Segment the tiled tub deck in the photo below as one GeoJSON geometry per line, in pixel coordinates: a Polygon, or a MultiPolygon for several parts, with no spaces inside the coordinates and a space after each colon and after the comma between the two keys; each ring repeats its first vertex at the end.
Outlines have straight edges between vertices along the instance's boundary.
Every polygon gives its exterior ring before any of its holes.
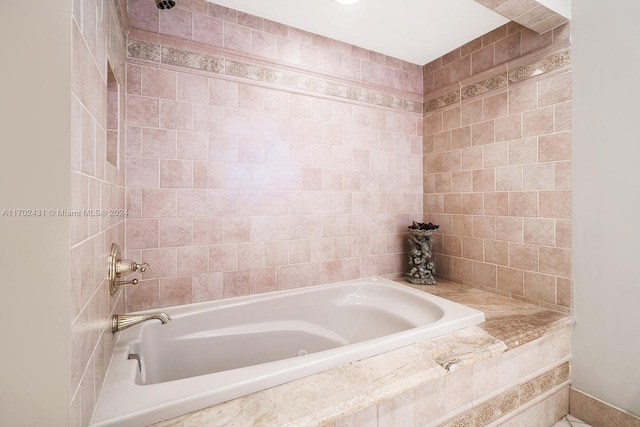
{"type": "Polygon", "coordinates": [[[479,426],[502,425],[506,426],[549,427],[569,412],[569,373],[571,321],[568,315],[440,279],[436,286],[410,286],[485,311],[486,323],[369,358],[236,399],[156,424],[156,426],[333,426],[479,426]]]}

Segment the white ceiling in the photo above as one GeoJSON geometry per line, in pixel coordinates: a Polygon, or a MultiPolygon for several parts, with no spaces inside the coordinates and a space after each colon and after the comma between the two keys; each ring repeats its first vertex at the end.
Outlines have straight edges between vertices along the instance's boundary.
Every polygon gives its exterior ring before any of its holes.
{"type": "Polygon", "coordinates": [[[330,0],[208,0],[214,3],[354,45],[416,64],[423,65],[480,36],[508,22],[507,18],[471,0],[363,0],[351,6],[338,6],[330,0]]]}

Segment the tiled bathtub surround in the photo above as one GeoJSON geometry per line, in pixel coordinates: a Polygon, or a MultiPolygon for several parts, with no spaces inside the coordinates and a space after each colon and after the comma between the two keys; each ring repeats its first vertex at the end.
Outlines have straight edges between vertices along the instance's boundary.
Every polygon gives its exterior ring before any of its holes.
{"type": "MultiPolygon", "coordinates": [[[[71,207],[72,211],[120,210],[125,208],[124,171],[125,70],[126,52],[125,48],[126,12],[120,9],[121,2],[109,0],[87,0],[73,2],[72,30],[73,56],[72,80],[71,207]],[[111,91],[107,97],[107,88],[110,80],[108,68],[113,69],[113,77],[120,86],[120,96],[111,91]],[[117,149],[120,138],[119,153],[111,152],[107,158],[107,129],[115,141],[113,148],[117,149]],[[107,100],[112,114],[107,118],[107,100]]],[[[110,296],[106,279],[106,258],[112,241],[124,247],[124,215],[90,216],[83,214],[70,218],[70,258],[71,292],[70,311],[71,348],[70,363],[71,367],[70,392],[72,425],[87,425],[89,421],[111,357],[114,343],[113,336],[108,328],[110,313],[124,311],[124,300],[120,293],[110,296]]],[[[115,83],[109,90],[116,90],[115,83]]]]}
{"type": "Polygon", "coordinates": [[[152,2],[137,0],[128,2],[132,28],[129,39],[127,118],[127,202],[126,241],[127,255],[151,265],[139,286],[127,288],[127,311],[257,293],[375,275],[397,275],[405,271],[404,228],[422,215],[422,79],[420,67],[201,1],[181,2],[174,9],[158,13],[152,2]]]}
{"type": "Polygon", "coordinates": [[[438,274],[467,284],[562,310],[570,308],[571,262],[571,75],[568,29],[566,25],[540,35],[510,23],[425,66],[425,220],[440,224],[441,233],[436,237],[434,245],[438,274]]]}
{"type": "Polygon", "coordinates": [[[503,425],[549,426],[568,413],[570,336],[569,318],[563,314],[443,280],[436,287],[412,286],[485,311],[486,323],[317,374],[157,424],[164,427],[173,426],[225,425],[232,421],[241,425],[352,426],[472,426],[503,425]]]}

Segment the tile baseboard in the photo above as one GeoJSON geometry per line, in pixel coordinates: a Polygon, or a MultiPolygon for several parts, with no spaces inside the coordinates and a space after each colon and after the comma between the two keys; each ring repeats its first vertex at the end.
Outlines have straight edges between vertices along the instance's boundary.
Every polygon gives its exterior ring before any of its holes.
{"type": "Polygon", "coordinates": [[[569,413],[583,421],[590,424],[594,427],[609,427],[613,426],[628,427],[640,427],[640,418],[636,416],[571,387],[569,397],[569,413]]]}

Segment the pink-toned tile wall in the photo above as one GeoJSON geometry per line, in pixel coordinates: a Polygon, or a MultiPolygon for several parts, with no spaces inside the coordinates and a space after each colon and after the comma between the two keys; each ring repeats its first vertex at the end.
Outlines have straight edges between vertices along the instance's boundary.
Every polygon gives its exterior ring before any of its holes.
{"type": "MultiPolygon", "coordinates": [[[[128,59],[126,198],[127,202],[126,239],[127,255],[151,264],[139,286],[126,288],[126,309],[130,311],[279,290],[376,275],[398,276],[405,271],[404,230],[414,220],[422,220],[422,114],[343,100],[205,72],[128,59]]],[[[183,2],[170,11],[158,13],[152,2],[130,1],[131,39],[158,41],[165,45],[243,61],[254,61],[277,70],[288,70],[422,102],[422,71],[421,67],[201,1],[183,2]]]]}
{"type": "Polygon", "coordinates": [[[71,210],[80,212],[79,216],[71,217],[70,253],[71,289],[71,310],[70,314],[71,350],[70,408],[72,425],[88,425],[109,363],[115,342],[109,327],[109,314],[124,311],[124,299],[121,291],[111,297],[108,290],[106,260],[112,241],[124,248],[124,216],[108,216],[109,210],[125,208],[124,171],[124,125],[120,127],[120,146],[119,167],[107,161],[107,129],[116,129],[114,137],[118,137],[117,122],[124,124],[125,113],[124,90],[126,53],[123,26],[119,21],[117,10],[118,3],[111,0],[83,0],[73,2],[72,31],[73,41],[72,96],[72,140],[71,145],[72,167],[71,187],[72,201],[71,210]],[[122,97],[109,96],[115,116],[107,116],[107,102],[108,62],[121,88],[122,97]],[[89,211],[107,211],[107,216],[84,214],[89,211]]]}
{"type": "MultiPolygon", "coordinates": [[[[502,87],[426,113],[424,129],[425,157],[425,219],[441,225],[434,244],[438,274],[474,286],[562,310],[570,308],[571,264],[571,67],[564,68],[520,81],[510,81],[502,87]]],[[[545,57],[568,48],[568,23],[540,36],[511,22],[425,66],[425,101],[520,66],[535,63],[545,57]],[[484,60],[484,52],[490,52],[484,60]]]]}

